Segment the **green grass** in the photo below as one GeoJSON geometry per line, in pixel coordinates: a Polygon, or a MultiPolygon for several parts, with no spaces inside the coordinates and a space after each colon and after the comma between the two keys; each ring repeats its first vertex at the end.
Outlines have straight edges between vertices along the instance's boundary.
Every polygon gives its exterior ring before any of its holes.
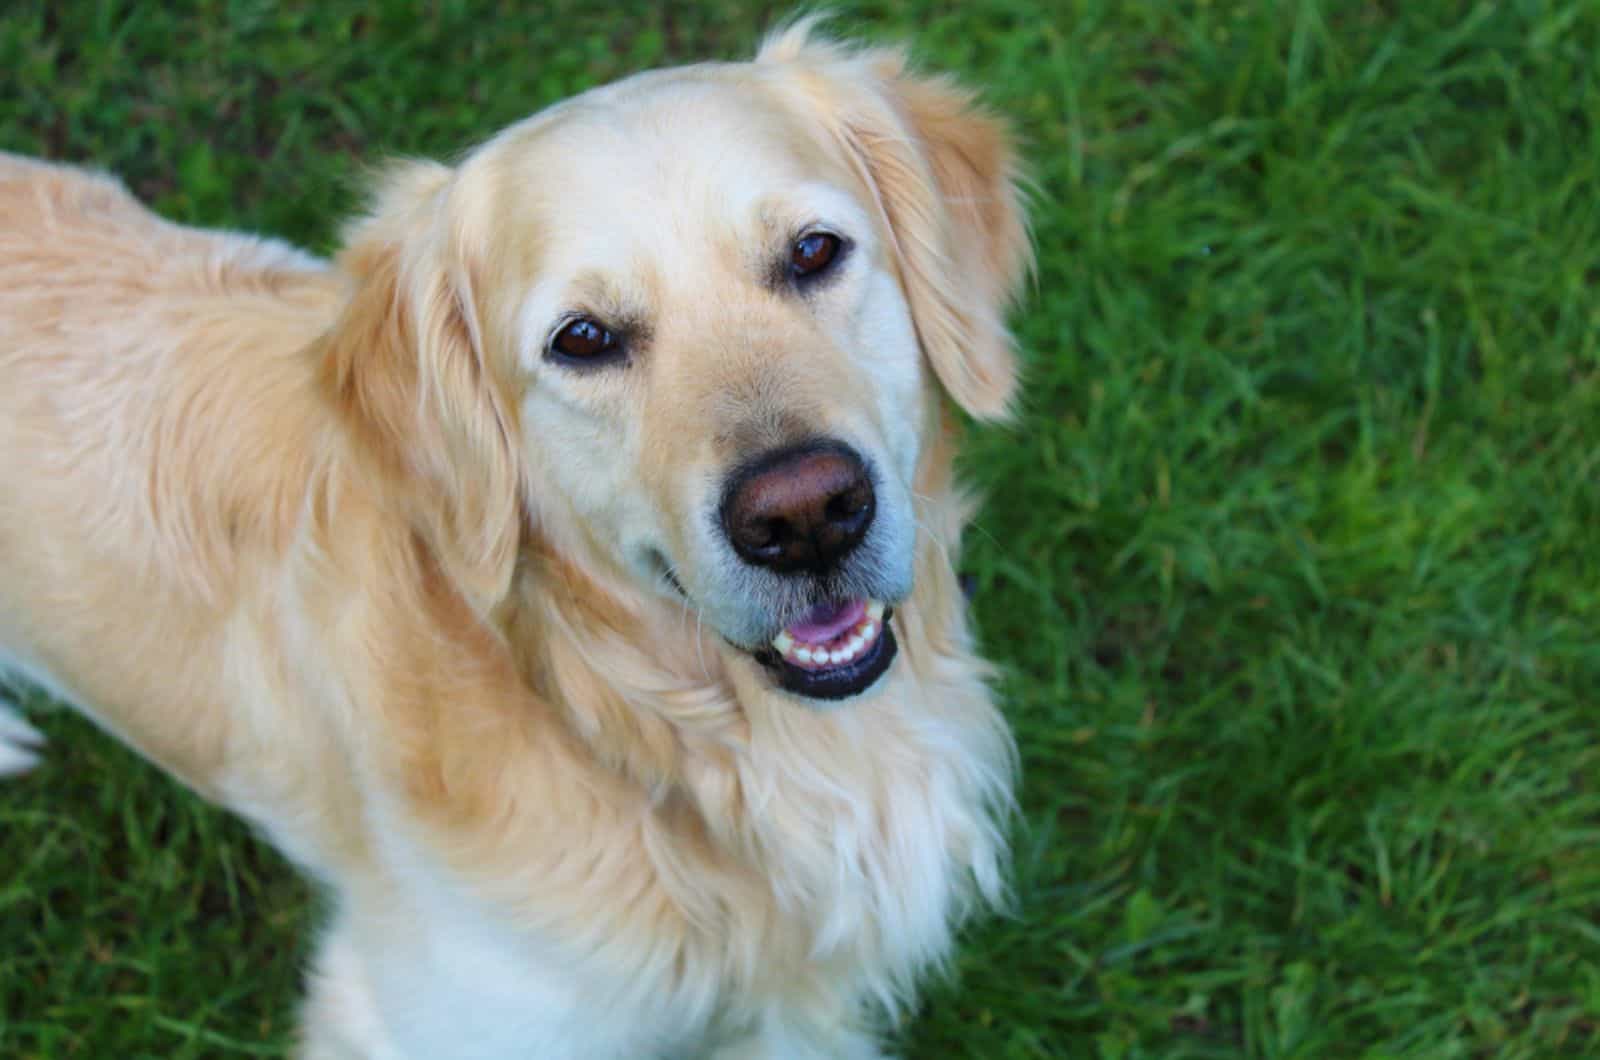
{"type": "MultiPolygon", "coordinates": [[[[1055,0],[1051,17],[1018,0],[843,4],[842,28],[866,37],[911,37],[926,63],[965,75],[1026,134],[1035,175],[1039,276],[1017,323],[1031,360],[1026,414],[1016,429],[975,435],[967,467],[991,497],[967,552],[985,644],[1007,671],[1006,700],[1025,754],[1024,817],[1016,834],[1017,913],[971,932],[954,981],[935,988],[901,1040],[907,1057],[1566,1057],[1600,1053],[1600,57],[1600,3],[1553,0],[1275,3],[1055,0]]],[[[0,147],[104,165],[180,221],[259,228],[327,249],[362,163],[392,151],[446,155],[542,104],[649,64],[743,55],[777,8],[731,3],[596,14],[585,5],[441,4],[354,16],[336,5],[16,3],[0,14],[0,147]]],[[[30,697],[54,743],[45,769],[0,789],[0,1052],[9,1057],[282,1056],[314,906],[276,855],[74,718],[30,697]]]]}

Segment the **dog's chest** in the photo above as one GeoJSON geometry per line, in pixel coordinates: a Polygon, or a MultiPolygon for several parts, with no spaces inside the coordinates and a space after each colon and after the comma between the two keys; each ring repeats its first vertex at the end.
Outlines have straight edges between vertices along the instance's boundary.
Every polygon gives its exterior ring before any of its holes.
{"type": "Polygon", "coordinates": [[[385,1040],[365,1044],[365,1055],[391,1060],[432,1057],[454,1060],[539,1060],[550,1057],[581,1057],[599,1060],[654,1060],[687,1055],[706,1038],[707,1022],[697,1014],[646,1003],[655,985],[648,976],[628,980],[572,943],[563,924],[532,925],[505,918],[505,910],[477,900],[420,858],[401,854],[389,862],[399,870],[381,921],[338,926],[356,934],[356,948],[362,951],[369,1002],[385,1040]]]}
{"type": "Polygon", "coordinates": [[[858,1019],[862,1004],[894,1004],[909,997],[919,972],[948,953],[953,928],[979,877],[993,870],[1000,851],[983,792],[966,781],[967,767],[919,760],[916,778],[896,778],[854,791],[805,775],[747,777],[744,795],[758,800],[763,813],[717,822],[728,830],[712,836],[686,806],[658,805],[563,859],[567,867],[587,858],[587,869],[527,875],[528,892],[512,906],[440,874],[431,860],[413,853],[397,860],[413,910],[390,942],[397,950],[378,975],[380,993],[404,1010],[384,1015],[405,1041],[404,1056],[555,1056],[658,1058],[706,1055],[708,1046],[781,1011],[821,1024],[858,1019]],[[466,1052],[459,1034],[474,1027],[466,1052]]]}

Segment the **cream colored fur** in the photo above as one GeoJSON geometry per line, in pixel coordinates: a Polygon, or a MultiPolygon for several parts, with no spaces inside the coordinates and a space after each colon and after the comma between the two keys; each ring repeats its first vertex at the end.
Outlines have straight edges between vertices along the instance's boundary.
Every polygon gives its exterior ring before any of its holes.
{"type": "MultiPolygon", "coordinates": [[[[411,162],[392,171],[332,265],[270,241],[182,228],[156,218],[106,176],[0,155],[0,662],[51,688],[193,789],[247,817],[330,892],[334,911],[311,976],[301,1054],[308,1058],[869,1057],[970,912],[999,899],[1014,753],[968,633],[952,563],[967,512],[950,471],[957,434],[945,394],[982,418],[1004,413],[1015,384],[1003,309],[1025,265],[1026,244],[1004,131],[950,84],[907,72],[900,53],[842,48],[800,24],[772,38],[756,61],[653,73],[580,97],[503,132],[453,167],[411,162]],[[740,644],[781,605],[753,590],[705,526],[717,480],[737,458],[799,434],[842,434],[881,466],[881,569],[905,582],[894,623],[902,653],[875,689],[832,710],[781,693],[740,644]],[[643,321],[638,361],[608,374],[565,371],[541,355],[553,312],[572,302],[643,321]],[[794,298],[766,282],[762,256],[819,213],[852,231],[854,255],[820,294],[794,298]],[[679,599],[647,558],[662,556],[689,596],[679,599]]],[[[0,773],[32,765],[38,736],[11,712],[0,713],[0,773]]]]}

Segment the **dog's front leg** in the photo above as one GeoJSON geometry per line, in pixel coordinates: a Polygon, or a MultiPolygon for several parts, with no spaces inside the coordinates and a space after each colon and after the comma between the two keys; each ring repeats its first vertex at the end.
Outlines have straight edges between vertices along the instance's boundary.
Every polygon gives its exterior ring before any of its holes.
{"type": "Polygon", "coordinates": [[[383,1028],[372,992],[354,946],[343,925],[336,922],[322,940],[312,970],[309,995],[302,1011],[299,1048],[294,1055],[297,1060],[401,1060],[400,1054],[390,1042],[383,1028]]]}

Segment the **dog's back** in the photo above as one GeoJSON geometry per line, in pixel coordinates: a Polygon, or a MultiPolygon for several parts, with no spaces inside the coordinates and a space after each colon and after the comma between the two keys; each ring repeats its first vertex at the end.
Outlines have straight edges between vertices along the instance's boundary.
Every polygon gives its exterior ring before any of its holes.
{"type": "Polygon", "coordinates": [[[222,738],[220,714],[211,710],[217,641],[235,604],[248,552],[272,547],[297,520],[317,436],[307,349],[337,311],[338,285],[316,260],[275,242],[185,228],[159,219],[109,177],[0,153],[0,664],[71,699],[131,743],[201,787],[222,738]]]}

